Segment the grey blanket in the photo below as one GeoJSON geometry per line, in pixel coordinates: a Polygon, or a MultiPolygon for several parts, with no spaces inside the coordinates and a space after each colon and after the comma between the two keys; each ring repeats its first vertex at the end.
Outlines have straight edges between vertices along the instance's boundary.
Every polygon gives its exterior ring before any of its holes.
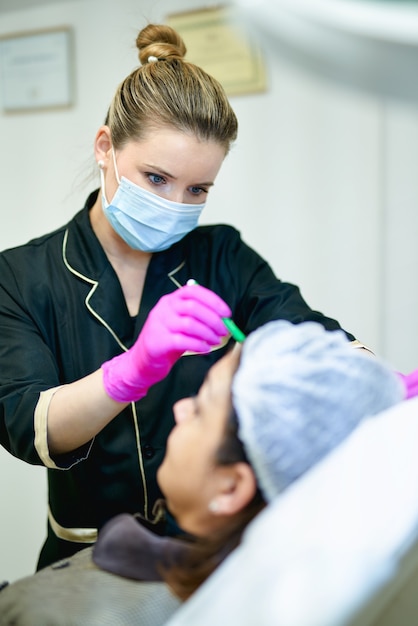
{"type": "Polygon", "coordinates": [[[173,596],[167,586],[161,582],[146,582],[130,580],[101,570],[93,562],[91,556],[92,548],[88,547],[72,557],[44,569],[33,575],[15,582],[0,591],[0,626],[131,626],[162,626],[180,605],[180,601],[173,596]]]}

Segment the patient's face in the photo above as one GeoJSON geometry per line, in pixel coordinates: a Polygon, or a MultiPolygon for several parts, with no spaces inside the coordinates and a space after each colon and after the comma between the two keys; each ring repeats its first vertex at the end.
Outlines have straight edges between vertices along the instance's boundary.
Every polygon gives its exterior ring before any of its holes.
{"type": "Polygon", "coordinates": [[[239,355],[233,350],[211,368],[197,396],[184,399],[176,403],[173,408],[176,424],[168,439],[166,455],[157,475],[159,485],[166,499],[168,508],[183,529],[195,535],[204,535],[210,532],[218,522],[209,511],[209,504],[215,496],[218,482],[216,455],[223,439],[227,420],[231,410],[231,386],[233,375],[237,367],[239,355]]]}

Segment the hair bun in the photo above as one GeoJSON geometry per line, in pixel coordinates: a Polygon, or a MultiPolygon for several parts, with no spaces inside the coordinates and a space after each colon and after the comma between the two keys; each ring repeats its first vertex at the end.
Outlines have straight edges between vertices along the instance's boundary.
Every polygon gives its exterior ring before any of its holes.
{"type": "Polygon", "coordinates": [[[138,51],[139,62],[142,64],[149,62],[151,56],[151,61],[159,60],[182,59],[185,55],[187,50],[183,40],[177,32],[169,26],[163,25],[156,25],[150,24],[143,28],[139,33],[136,39],[136,44],[138,51]]]}

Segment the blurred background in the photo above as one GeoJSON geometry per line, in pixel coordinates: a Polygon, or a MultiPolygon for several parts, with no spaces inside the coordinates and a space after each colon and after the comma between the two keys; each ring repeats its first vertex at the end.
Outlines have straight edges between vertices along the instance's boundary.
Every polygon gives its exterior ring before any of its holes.
{"type": "MultiPolygon", "coordinates": [[[[418,4],[414,2],[363,2],[359,0],[238,0],[232,5],[245,35],[259,49],[266,78],[263,90],[230,96],[240,124],[238,140],[223,165],[201,223],[226,222],[238,227],[245,241],[269,261],[279,279],[298,284],[310,305],[336,319],[395,368],[406,373],[418,366],[418,287],[414,272],[418,265],[418,177],[416,173],[418,161],[418,4]]],[[[4,65],[0,81],[0,249],[15,246],[64,224],[82,207],[88,192],[99,185],[91,146],[117,84],[137,65],[135,37],[147,22],[165,22],[170,15],[219,5],[215,2],[196,0],[47,0],[0,0],[0,43],[11,36],[42,29],[71,28],[72,38],[72,104],[68,108],[19,112],[4,108],[4,65]]],[[[29,467],[0,449],[0,494],[2,501],[0,544],[0,580],[13,580],[33,572],[46,527],[46,485],[44,468],[29,467]]]]}

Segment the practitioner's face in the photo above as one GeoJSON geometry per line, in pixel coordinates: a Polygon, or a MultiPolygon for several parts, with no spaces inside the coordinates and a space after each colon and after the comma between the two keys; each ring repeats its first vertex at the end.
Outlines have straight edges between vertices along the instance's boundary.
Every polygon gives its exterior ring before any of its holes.
{"type": "MultiPolygon", "coordinates": [[[[121,148],[115,150],[115,157],[119,178],[123,176],[139,186],[172,201],[191,204],[204,203],[210,189],[214,182],[225,156],[225,148],[213,141],[200,140],[194,135],[169,127],[161,127],[149,130],[143,139],[136,141],[131,141],[121,148]]],[[[118,187],[112,152],[112,145],[109,128],[103,125],[96,136],[96,160],[102,160],[106,183],[106,196],[110,202],[118,187]]]]}
{"type": "Polygon", "coordinates": [[[166,456],[158,471],[158,482],[165,497],[168,508],[183,529],[195,535],[205,535],[225,524],[229,516],[242,508],[247,503],[240,500],[236,502],[237,490],[237,470],[245,465],[244,470],[250,472],[251,498],[255,491],[255,480],[251,469],[247,464],[239,463],[226,466],[219,465],[216,460],[216,454],[223,440],[227,421],[231,411],[231,385],[233,376],[238,364],[239,354],[235,349],[211,368],[197,396],[181,400],[174,405],[174,413],[176,424],[168,439],[166,456]]]}

